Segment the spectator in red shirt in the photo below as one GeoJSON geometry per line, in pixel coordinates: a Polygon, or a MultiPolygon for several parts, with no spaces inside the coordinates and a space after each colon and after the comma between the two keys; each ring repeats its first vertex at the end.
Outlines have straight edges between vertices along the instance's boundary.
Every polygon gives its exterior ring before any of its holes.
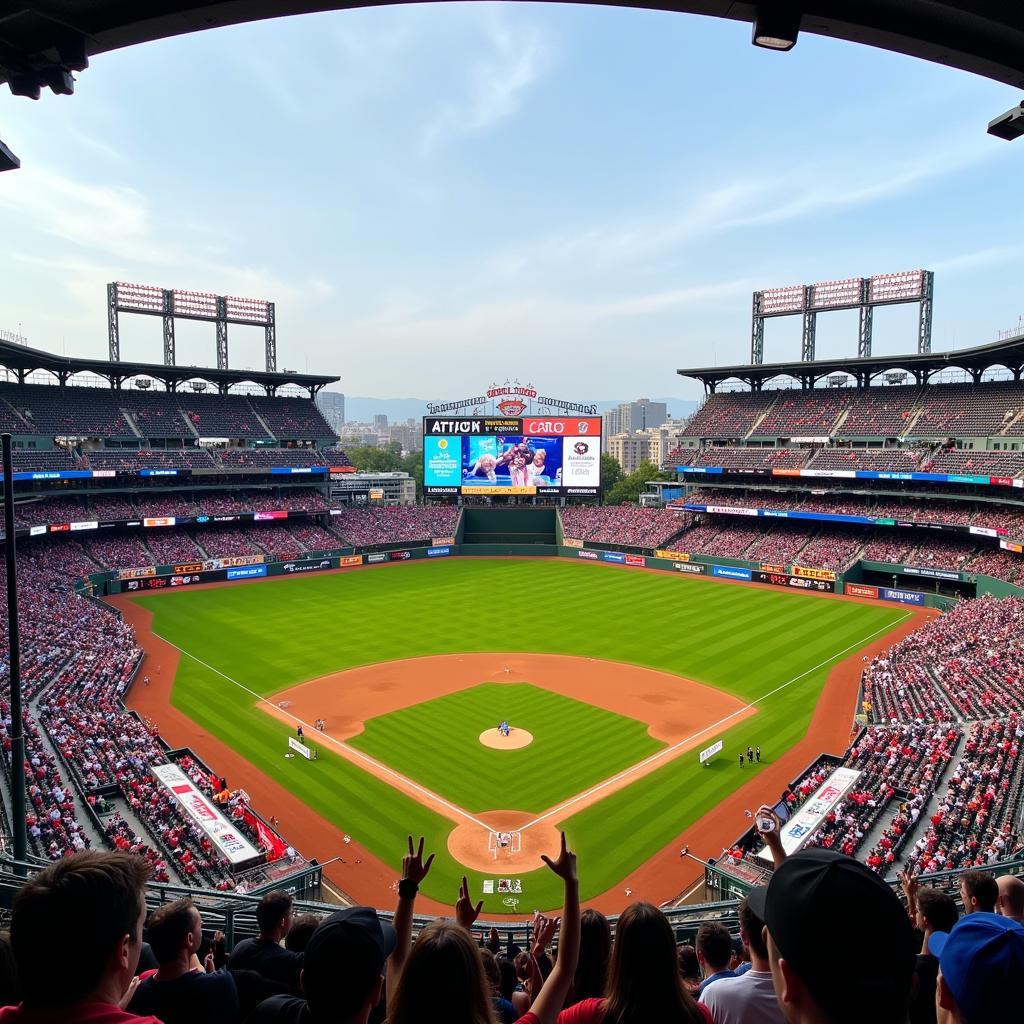
{"type": "Polygon", "coordinates": [[[122,1010],[134,993],[133,979],[139,960],[145,911],[143,891],[150,870],[143,858],[119,853],[82,852],[60,859],[26,882],[14,899],[11,935],[23,1000],[19,1006],[0,1009],[1,1024],[161,1024],[156,1018],[135,1016],[122,1010]]]}

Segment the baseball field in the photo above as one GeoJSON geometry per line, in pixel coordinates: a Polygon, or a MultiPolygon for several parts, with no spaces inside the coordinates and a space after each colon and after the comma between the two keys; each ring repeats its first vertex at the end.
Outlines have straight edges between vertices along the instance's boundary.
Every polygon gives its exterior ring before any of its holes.
{"type": "Polygon", "coordinates": [[[695,824],[729,809],[731,836],[745,828],[742,799],[757,790],[777,797],[780,774],[849,734],[860,659],[911,627],[917,614],[898,607],[565,560],[464,558],[409,563],[115,599],[127,615],[132,604],[153,632],[150,656],[168,667],[148,694],[136,685],[128,703],[154,716],[164,733],[217,764],[226,747],[245,761],[247,776],[228,781],[259,793],[259,778],[280,795],[283,834],[297,834],[288,807],[301,805],[322,828],[308,827],[293,841],[309,856],[346,859],[330,876],[357,898],[380,900],[381,879],[398,864],[408,833],[423,834],[437,858],[422,891],[439,905],[452,903],[463,873],[490,915],[555,907],[561,889],[538,860],[563,827],[578,854],[584,899],[625,891],[660,902],[677,892],[693,868],[673,876],[667,848],[684,840],[703,856],[720,853],[695,824]],[[300,724],[318,760],[289,756],[288,739],[300,724]],[[484,882],[515,877],[522,892],[485,894],[484,882]],[[697,752],[721,738],[725,750],[702,769],[697,752]],[[761,747],[762,761],[740,768],[737,755],[749,745],[761,747]],[[504,750],[495,726],[507,720],[517,745],[504,750]],[[514,830],[516,843],[495,850],[494,834],[514,830]],[[161,688],[169,690],[171,709],[153,710],[161,688]],[[644,867],[660,854],[658,884],[644,867]],[[839,688],[833,670],[844,665],[847,679],[839,688]]]}

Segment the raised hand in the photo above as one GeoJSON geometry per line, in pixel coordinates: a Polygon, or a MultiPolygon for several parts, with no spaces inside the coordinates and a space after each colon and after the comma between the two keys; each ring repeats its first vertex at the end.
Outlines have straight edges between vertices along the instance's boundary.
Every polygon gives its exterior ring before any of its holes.
{"type": "Polygon", "coordinates": [[[479,901],[474,908],[470,898],[467,877],[463,876],[458,899],[455,906],[455,914],[457,923],[468,930],[470,930],[482,911],[483,900],[479,901]]]}
{"type": "Polygon", "coordinates": [[[535,914],[534,925],[534,943],[535,947],[541,950],[546,949],[554,935],[560,923],[560,918],[549,918],[544,915],[539,914],[535,914]]]}
{"type": "Polygon", "coordinates": [[[414,850],[413,836],[408,835],[408,854],[402,857],[402,877],[413,881],[418,885],[428,874],[435,855],[431,853],[425,862],[423,861],[424,837],[419,837],[418,849],[414,850]]]}
{"type": "Polygon", "coordinates": [[[567,849],[564,830],[561,834],[561,848],[557,860],[553,861],[545,855],[541,855],[542,861],[557,875],[567,881],[576,881],[576,854],[567,849]]]}

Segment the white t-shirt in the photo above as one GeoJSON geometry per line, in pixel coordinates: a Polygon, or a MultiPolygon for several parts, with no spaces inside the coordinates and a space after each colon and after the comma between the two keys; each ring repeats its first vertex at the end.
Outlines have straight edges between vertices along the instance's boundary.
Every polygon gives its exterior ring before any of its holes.
{"type": "Polygon", "coordinates": [[[710,1010],[714,1024],[784,1024],[784,1017],[779,1007],[770,973],[751,970],[736,978],[724,978],[707,987],[699,999],[710,1010]]]}

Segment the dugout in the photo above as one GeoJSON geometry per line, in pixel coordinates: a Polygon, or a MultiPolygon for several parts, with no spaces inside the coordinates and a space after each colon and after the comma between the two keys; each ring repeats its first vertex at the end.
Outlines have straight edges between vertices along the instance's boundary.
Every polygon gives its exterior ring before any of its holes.
{"type": "Polygon", "coordinates": [[[557,552],[557,513],[554,507],[464,507],[462,517],[461,555],[501,555],[554,556],[557,552]]]}

